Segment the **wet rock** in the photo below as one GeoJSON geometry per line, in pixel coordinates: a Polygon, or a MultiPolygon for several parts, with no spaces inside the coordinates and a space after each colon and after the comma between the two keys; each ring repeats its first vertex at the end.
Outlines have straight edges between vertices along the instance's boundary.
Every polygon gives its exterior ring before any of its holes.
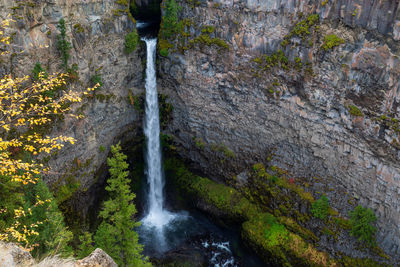
{"type": "Polygon", "coordinates": [[[168,252],[160,259],[151,259],[152,263],[156,266],[185,266],[202,267],[209,266],[208,262],[204,254],[204,252],[199,249],[187,247],[181,247],[181,248],[168,252]]]}

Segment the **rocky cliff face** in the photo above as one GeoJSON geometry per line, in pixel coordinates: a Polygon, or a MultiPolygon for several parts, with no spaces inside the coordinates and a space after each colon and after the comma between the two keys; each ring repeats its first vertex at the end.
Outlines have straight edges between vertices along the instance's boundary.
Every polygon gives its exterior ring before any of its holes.
{"type": "Polygon", "coordinates": [[[236,1],[221,0],[213,2],[178,2],[182,6],[181,19],[186,19],[186,46],[162,59],[160,67],[162,89],[169,95],[174,108],[174,119],[168,130],[183,148],[180,153],[196,162],[203,171],[209,174],[217,173],[228,182],[235,177],[240,180],[246,179],[248,170],[255,161],[268,162],[290,171],[294,178],[304,177],[314,191],[325,191],[333,206],[345,214],[356,204],[372,207],[378,217],[378,242],[392,255],[400,255],[400,192],[399,85],[400,63],[398,55],[399,47],[399,1],[359,0],[335,1],[296,1],[286,0],[236,1]],[[229,50],[194,39],[205,32],[211,38],[219,38],[229,43],[229,50]],[[319,20],[313,25],[311,14],[319,14],[319,20]],[[263,54],[271,55],[267,59],[263,54]]]}
{"type": "Polygon", "coordinates": [[[65,148],[53,159],[49,163],[52,168],[50,176],[46,178],[56,191],[63,186],[75,188],[79,184],[82,192],[80,201],[83,209],[87,208],[87,199],[88,195],[84,193],[101,175],[96,173],[106,159],[110,145],[125,132],[132,135],[136,134],[139,117],[130,104],[128,96],[129,91],[134,95],[142,90],[142,75],[143,71],[140,57],[141,49],[127,55],[124,50],[125,35],[135,28],[135,24],[125,11],[126,7],[117,3],[113,0],[63,0],[28,1],[0,0],[0,16],[3,20],[10,14],[14,21],[10,30],[15,33],[13,39],[13,46],[16,51],[25,50],[22,54],[18,53],[11,58],[9,63],[3,62],[2,71],[10,71],[16,75],[30,74],[36,62],[40,62],[45,69],[50,73],[61,70],[61,60],[56,47],[57,23],[62,18],[66,19],[67,36],[73,47],[70,53],[71,57],[69,64],[72,69],[75,63],[75,79],[71,86],[73,90],[83,90],[93,85],[90,81],[95,74],[100,75],[104,85],[91,98],[85,99],[82,104],[75,107],[75,112],[84,114],[85,118],[81,120],[66,120],[58,123],[49,131],[53,134],[62,134],[76,138],[78,142],[74,145],[65,148]]]}

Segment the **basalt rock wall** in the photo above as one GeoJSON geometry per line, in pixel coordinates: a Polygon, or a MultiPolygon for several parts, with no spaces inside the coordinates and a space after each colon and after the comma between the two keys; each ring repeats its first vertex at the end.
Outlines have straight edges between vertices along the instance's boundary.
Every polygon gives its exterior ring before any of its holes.
{"type": "Polygon", "coordinates": [[[279,0],[241,1],[221,1],[178,2],[183,8],[179,17],[190,21],[185,31],[190,36],[183,41],[189,44],[169,53],[160,63],[161,87],[169,96],[174,108],[174,119],[167,130],[183,148],[179,152],[182,156],[192,159],[203,172],[225,181],[246,180],[249,168],[256,162],[267,162],[290,171],[293,177],[307,177],[315,191],[324,191],[331,200],[331,204],[345,215],[357,204],[372,207],[378,218],[378,242],[391,255],[400,255],[400,149],[398,137],[400,64],[399,57],[399,1],[293,1],[279,0]],[[257,57],[264,62],[262,55],[276,53],[280,48],[289,62],[289,68],[279,63],[266,67],[254,61],[257,57]],[[319,14],[318,26],[312,26],[304,36],[293,33],[297,23],[306,20],[312,14],[319,14]],[[203,42],[189,41],[208,32],[209,37],[226,41],[230,48],[226,49],[203,42]],[[325,48],[327,35],[334,35],[343,41],[332,47],[325,48]],[[211,26],[214,30],[207,31],[206,26],[211,26]],[[290,41],[285,44],[281,43],[286,39],[290,41]]]}

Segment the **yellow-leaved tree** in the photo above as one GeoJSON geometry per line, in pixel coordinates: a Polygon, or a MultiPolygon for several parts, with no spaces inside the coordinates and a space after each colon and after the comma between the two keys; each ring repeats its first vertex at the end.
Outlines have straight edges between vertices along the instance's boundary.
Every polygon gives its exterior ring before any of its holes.
{"type": "MultiPolygon", "coordinates": [[[[59,119],[68,116],[79,118],[71,113],[71,106],[75,103],[81,102],[83,95],[95,89],[90,87],[83,93],[74,92],[67,89],[67,74],[58,73],[50,75],[39,73],[38,78],[33,83],[29,76],[19,77],[14,77],[10,74],[5,75],[0,81],[0,241],[9,241],[16,242],[27,248],[33,248],[39,244],[34,244],[35,237],[39,234],[37,230],[44,222],[25,219],[32,215],[32,209],[38,206],[44,205],[51,200],[42,198],[38,195],[31,196],[28,205],[23,201],[32,185],[37,183],[42,174],[44,174],[49,170],[38,160],[46,154],[51,154],[61,149],[65,143],[74,144],[75,138],[64,136],[51,136],[47,129],[59,119]]],[[[10,38],[6,32],[12,20],[5,20],[0,23],[0,45],[1,57],[5,57],[11,51],[10,38]]]]}

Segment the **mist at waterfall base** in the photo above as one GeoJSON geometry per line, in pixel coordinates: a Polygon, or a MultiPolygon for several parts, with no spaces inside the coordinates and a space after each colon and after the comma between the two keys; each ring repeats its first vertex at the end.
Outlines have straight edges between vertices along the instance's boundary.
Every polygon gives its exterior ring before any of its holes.
{"type": "Polygon", "coordinates": [[[152,29],[153,25],[138,21],[139,32],[146,44],[147,51],[146,70],[146,81],[145,85],[146,91],[144,130],[146,141],[145,164],[145,175],[148,186],[144,216],[141,221],[141,226],[137,229],[141,242],[144,246],[144,254],[152,258],[161,258],[172,253],[182,254],[193,252],[200,253],[209,266],[263,266],[259,260],[241,247],[237,232],[225,230],[214,225],[204,216],[198,212],[189,213],[185,211],[172,212],[165,209],[164,196],[164,174],[162,168],[162,160],[160,140],[160,129],[157,84],[156,79],[155,63],[157,39],[146,33],[146,27],[152,29]]]}

